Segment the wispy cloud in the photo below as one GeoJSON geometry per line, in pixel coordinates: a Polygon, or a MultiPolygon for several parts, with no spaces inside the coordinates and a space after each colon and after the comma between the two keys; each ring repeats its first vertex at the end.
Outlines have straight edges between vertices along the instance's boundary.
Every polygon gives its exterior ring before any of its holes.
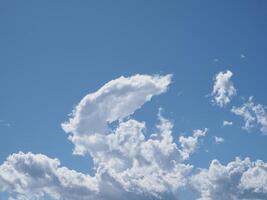
{"type": "Polygon", "coordinates": [[[12,125],[4,120],[0,120],[0,126],[10,127],[12,125]]]}
{"type": "Polygon", "coordinates": [[[214,140],[216,144],[220,144],[224,142],[224,138],[216,136],[214,136],[214,140]]]}
{"type": "Polygon", "coordinates": [[[249,97],[249,99],[240,106],[238,107],[234,106],[231,111],[235,114],[242,117],[245,122],[245,124],[243,127],[243,129],[250,131],[255,125],[260,125],[260,130],[262,133],[263,134],[267,134],[267,116],[266,107],[263,105],[254,103],[253,98],[254,97],[249,97]]]}
{"type": "Polygon", "coordinates": [[[229,126],[233,125],[233,122],[225,120],[223,122],[223,126],[229,126]]]}

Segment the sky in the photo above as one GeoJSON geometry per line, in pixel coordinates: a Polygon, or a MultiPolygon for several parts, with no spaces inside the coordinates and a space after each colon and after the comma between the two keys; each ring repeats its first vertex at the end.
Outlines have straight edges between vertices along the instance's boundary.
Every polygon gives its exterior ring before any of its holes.
{"type": "Polygon", "coordinates": [[[0,199],[17,200],[62,199],[66,200],[99,199],[199,199],[203,200],[216,199],[267,199],[267,98],[266,87],[267,63],[266,59],[267,47],[267,2],[262,0],[214,1],[210,0],[198,1],[162,1],[158,0],[138,1],[36,1],[2,0],[0,4],[0,136],[0,199]],[[215,184],[217,189],[211,188],[215,184]]]}

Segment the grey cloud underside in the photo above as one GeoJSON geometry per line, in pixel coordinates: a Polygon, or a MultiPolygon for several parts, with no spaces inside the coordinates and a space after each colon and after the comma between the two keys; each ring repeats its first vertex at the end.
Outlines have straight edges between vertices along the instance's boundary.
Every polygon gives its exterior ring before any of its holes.
{"type": "Polygon", "coordinates": [[[225,166],[221,165],[218,161],[213,161],[209,169],[200,169],[199,172],[194,172],[194,165],[186,164],[192,153],[199,147],[199,139],[207,134],[207,129],[193,131],[192,135],[179,137],[176,144],[172,135],[173,123],[164,117],[159,110],[155,132],[147,134],[145,122],[139,122],[130,116],[145,103],[150,101],[152,97],[166,92],[171,82],[171,75],[162,76],[136,75],[131,77],[123,77],[110,81],[98,90],[85,96],[75,108],[69,120],[61,125],[74,145],[74,154],[84,155],[88,154],[92,157],[96,171],[94,176],[83,174],[62,166],[58,159],[53,159],[41,154],[23,153],[11,154],[0,167],[0,191],[10,193],[10,200],[38,200],[48,196],[57,200],[114,200],[120,199],[124,200],[167,199],[179,199],[179,193],[185,188],[193,188],[198,193],[202,199],[216,199],[215,196],[231,185],[231,193],[227,196],[222,196],[221,199],[237,199],[242,197],[263,199],[262,195],[267,194],[266,187],[266,165],[263,161],[251,162],[247,159],[243,161],[239,160],[234,161],[225,166]],[[109,124],[116,121],[117,127],[113,128],[109,124]],[[217,189],[211,187],[215,184],[217,189]]]}

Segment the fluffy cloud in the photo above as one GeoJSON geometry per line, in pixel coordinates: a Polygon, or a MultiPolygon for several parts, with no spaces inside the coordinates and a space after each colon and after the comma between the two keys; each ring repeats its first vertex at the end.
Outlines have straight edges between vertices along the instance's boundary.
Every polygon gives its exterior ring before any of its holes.
{"type": "Polygon", "coordinates": [[[98,187],[96,179],[91,177],[66,168],[67,167],[61,167],[59,160],[48,158],[47,156],[40,154],[25,153],[20,152],[20,153],[10,155],[4,163],[0,167],[0,192],[5,191],[14,194],[13,198],[24,200],[35,200],[41,199],[47,195],[55,199],[60,199],[71,200],[75,199],[84,200],[90,198],[94,194],[98,192],[98,187]]]}
{"type": "Polygon", "coordinates": [[[233,122],[224,120],[223,122],[223,126],[229,126],[233,125],[233,122]]]}
{"type": "MultiPolygon", "coordinates": [[[[202,137],[207,134],[207,129],[193,131],[192,136],[180,136],[176,144],[172,135],[173,123],[161,115],[161,108],[158,114],[158,120],[152,133],[147,133],[146,123],[132,118],[131,115],[154,96],[166,91],[171,81],[171,75],[161,76],[136,75],[128,78],[121,77],[106,84],[96,92],[86,95],[75,108],[69,120],[61,125],[69,135],[69,139],[74,143],[74,153],[83,155],[87,153],[93,158],[95,172],[94,176],[80,173],[62,166],[58,159],[53,159],[41,154],[23,153],[11,154],[0,167],[0,192],[6,192],[10,194],[9,200],[38,200],[48,198],[59,200],[115,200],[120,199],[124,200],[167,199],[178,199],[177,194],[190,186],[200,194],[200,199],[234,200],[239,199],[265,199],[267,188],[267,164],[262,161],[252,162],[248,159],[243,160],[237,159],[224,166],[214,159],[208,169],[200,169],[194,176],[193,171],[194,166],[187,163],[191,154],[196,151],[202,137]]],[[[259,116],[265,116],[259,105],[252,110],[257,110],[259,122],[263,123],[259,116]]]]}
{"type": "Polygon", "coordinates": [[[200,200],[227,200],[250,199],[266,199],[267,193],[267,164],[259,160],[255,162],[251,162],[249,158],[242,160],[236,157],[236,160],[231,162],[226,165],[222,165],[219,161],[215,160],[212,161],[208,169],[201,169],[200,172],[192,177],[191,182],[193,188],[200,193],[200,200]]]}
{"type": "Polygon", "coordinates": [[[184,160],[188,159],[191,153],[193,153],[197,147],[200,136],[201,137],[205,136],[208,130],[206,127],[204,130],[195,130],[193,133],[193,135],[188,137],[180,136],[179,141],[181,145],[181,153],[183,157],[184,160]]]}
{"type": "Polygon", "coordinates": [[[75,108],[69,121],[62,124],[62,128],[68,133],[71,133],[69,138],[75,145],[74,153],[79,154],[85,154],[92,142],[93,143],[101,143],[101,141],[95,141],[101,137],[96,138],[95,134],[105,135],[108,131],[108,124],[126,117],[132,114],[146,102],[150,100],[153,96],[158,95],[166,91],[171,81],[171,75],[162,76],[154,75],[156,76],[142,75],[137,75],[129,77],[121,77],[107,83],[96,92],[86,95],[75,108]],[[88,143],[83,142],[90,140],[88,143]]]}
{"type": "Polygon", "coordinates": [[[142,199],[153,198],[176,199],[174,194],[183,187],[187,186],[188,176],[194,166],[183,163],[195,149],[198,143],[198,138],[204,136],[208,130],[195,130],[192,136],[180,137],[181,147],[175,143],[172,134],[173,124],[162,116],[160,109],[155,131],[147,136],[145,123],[128,117],[154,96],[166,91],[171,80],[171,76],[157,76],[137,75],[127,78],[121,77],[106,84],[97,91],[84,97],[76,107],[69,121],[62,124],[63,129],[70,134],[70,139],[75,145],[75,153],[82,154],[89,153],[93,160],[96,172],[93,177],[73,171],[61,166],[58,160],[49,158],[43,155],[39,155],[19,153],[11,155],[1,167],[0,190],[16,194],[14,198],[19,199],[40,199],[46,195],[56,199],[75,199],[79,200],[88,199],[104,200],[109,199],[142,199]],[[109,124],[116,121],[115,127],[109,124]]]}
{"type": "Polygon", "coordinates": [[[253,101],[253,97],[250,97],[247,102],[245,102],[242,106],[238,107],[233,107],[231,111],[235,114],[240,116],[244,119],[245,123],[246,124],[242,127],[246,130],[249,130],[255,126],[257,124],[261,126],[260,130],[262,133],[263,134],[267,134],[267,114],[264,106],[260,104],[255,104],[253,101]]]}
{"type": "Polygon", "coordinates": [[[227,70],[226,72],[220,72],[216,75],[212,93],[210,94],[212,95],[214,99],[213,100],[215,103],[221,107],[222,107],[229,103],[234,95],[236,95],[236,90],[231,79],[231,78],[233,74],[231,71],[227,70]]]}

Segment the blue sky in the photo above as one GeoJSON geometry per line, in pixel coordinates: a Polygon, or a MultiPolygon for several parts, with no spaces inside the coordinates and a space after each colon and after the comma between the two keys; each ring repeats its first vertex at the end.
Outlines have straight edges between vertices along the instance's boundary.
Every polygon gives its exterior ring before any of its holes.
{"type": "Polygon", "coordinates": [[[160,75],[173,74],[172,82],[167,92],[154,98],[133,114],[134,118],[140,121],[146,121],[148,130],[153,130],[157,119],[158,108],[162,106],[164,116],[172,121],[174,125],[173,135],[176,142],[181,134],[190,135],[193,130],[208,128],[208,133],[197,150],[186,163],[202,168],[208,168],[212,159],[218,159],[222,164],[227,164],[238,156],[242,158],[249,157],[253,160],[262,160],[267,162],[267,139],[256,126],[249,132],[241,128],[244,123],[241,117],[231,112],[232,106],[241,106],[245,99],[253,96],[256,103],[267,106],[266,84],[267,66],[266,56],[267,34],[266,22],[267,12],[267,2],[243,0],[233,1],[91,1],[17,1],[0,1],[0,89],[1,93],[0,104],[0,163],[4,162],[9,155],[20,151],[44,154],[52,158],[59,158],[62,165],[80,172],[94,174],[93,165],[90,155],[80,156],[71,154],[74,146],[60,125],[69,119],[68,115],[86,94],[95,92],[106,83],[121,76],[128,77],[137,74],[160,75]],[[229,69],[233,73],[232,80],[237,92],[229,104],[222,108],[213,104],[211,94],[216,74],[229,69]],[[217,145],[214,141],[214,136],[224,137],[224,143],[217,145]],[[223,120],[234,122],[232,126],[223,127],[223,120]]]}

